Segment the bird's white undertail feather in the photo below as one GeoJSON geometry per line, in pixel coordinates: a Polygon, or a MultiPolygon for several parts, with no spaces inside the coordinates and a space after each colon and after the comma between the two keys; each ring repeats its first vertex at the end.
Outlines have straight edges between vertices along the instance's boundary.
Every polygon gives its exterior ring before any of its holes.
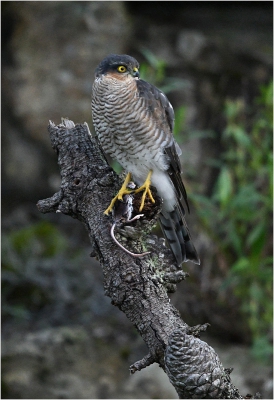
{"type": "MultiPolygon", "coordinates": [[[[151,185],[155,187],[159,195],[163,200],[162,212],[166,215],[173,210],[176,204],[176,198],[173,185],[166,171],[160,169],[156,166],[152,164],[151,168],[153,172],[151,178],[151,185]]],[[[141,168],[136,166],[131,165],[129,170],[131,171],[133,177],[135,182],[140,186],[143,184],[148,174],[149,170],[145,169],[143,174],[141,174],[141,168]]]]}

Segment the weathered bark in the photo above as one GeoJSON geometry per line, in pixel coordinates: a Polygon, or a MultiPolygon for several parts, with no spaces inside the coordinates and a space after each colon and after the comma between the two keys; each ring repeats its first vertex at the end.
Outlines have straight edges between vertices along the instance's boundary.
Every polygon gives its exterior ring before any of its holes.
{"type": "MultiPolygon", "coordinates": [[[[161,201],[154,192],[157,204],[153,205],[147,201],[143,210],[144,216],[131,222],[122,217],[129,207],[130,202],[120,203],[113,216],[107,216],[103,213],[121,185],[121,180],[110,167],[96,139],[91,137],[87,124],[75,124],[71,121],[63,119],[62,124],[56,126],[50,121],[49,130],[52,146],[57,153],[62,181],[60,191],[48,199],[39,201],[37,205],[40,212],[61,212],[82,221],[87,229],[92,246],[92,255],[98,257],[103,269],[105,294],[111,298],[113,304],[123,311],[139,332],[149,349],[148,355],[130,367],[131,374],[157,361],[168,375],[180,398],[243,398],[231,382],[230,375],[231,370],[224,368],[213,348],[199,339],[200,332],[206,329],[207,325],[192,327],[183,322],[179,313],[171,303],[167,293],[175,290],[176,284],[188,275],[177,268],[170,250],[164,246],[163,240],[149,234],[157,219],[161,205],[161,201]],[[118,246],[111,237],[110,230],[115,221],[117,225],[116,237],[129,250],[134,253],[151,252],[143,257],[133,257],[118,246]]],[[[133,217],[137,214],[140,202],[140,195],[128,197],[133,203],[133,217]]]]}

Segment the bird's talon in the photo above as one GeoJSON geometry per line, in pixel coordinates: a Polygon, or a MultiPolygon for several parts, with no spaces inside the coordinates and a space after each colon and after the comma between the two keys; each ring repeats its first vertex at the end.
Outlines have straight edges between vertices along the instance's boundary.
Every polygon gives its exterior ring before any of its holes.
{"type": "Polygon", "coordinates": [[[146,195],[148,195],[152,203],[155,203],[155,201],[149,188],[146,190],[145,190],[142,196],[141,204],[139,210],[139,211],[143,211],[142,210],[144,206],[146,195]]]}
{"type": "Polygon", "coordinates": [[[135,193],[137,193],[144,190],[144,192],[142,196],[141,203],[139,210],[141,212],[144,206],[146,195],[148,194],[149,197],[153,204],[155,201],[152,195],[150,188],[152,171],[150,170],[146,179],[143,185],[136,190],[135,189],[135,193]]]}
{"type": "Polygon", "coordinates": [[[111,212],[112,212],[114,204],[114,203],[111,202],[109,206],[104,212],[105,215],[107,215],[111,212]]]}
{"type": "Polygon", "coordinates": [[[149,188],[148,194],[150,199],[152,203],[155,203],[155,199],[154,199],[150,190],[149,188]]]}
{"type": "Polygon", "coordinates": [[[132,190],[128,190],[127,187],[130,181],[131,175],[132,174],[128,173],[123,184],[118,193],[112,200],[109,206],[108,207],[104,212],[105,215],[107,215],[113,210],[115,202],[118,200],[123,201],[123,196],[132,192],[132,190]]]}
{"type": "Polygon", "coordinates": [[[123,196],[128,194],[132,193],[132,190],[125,190],[121,191],[121,189],[117,195],[117,199],[121,201],[123,201],[123,196]]]}
{"type": "Polygon", "coordinates": [[[105,215],[108,215],[113,209],[116,201],[118,200],[123,201],[123,197],[124,195],[132,193],[132,191],[124,190],[125,191],[120,190],[117,195],[113,198],[110,204],[106,210],[104,212],[105,215]]]}

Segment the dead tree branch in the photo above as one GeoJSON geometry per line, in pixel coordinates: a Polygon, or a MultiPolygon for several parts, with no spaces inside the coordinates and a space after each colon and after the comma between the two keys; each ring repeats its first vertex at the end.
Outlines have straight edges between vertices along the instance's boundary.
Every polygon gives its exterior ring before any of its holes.
{"type": "Polygon", "coordinates": [[[148,355],[130,367],[131,374],[157,361],[168,375],[180,398],[216,398],[239,399],[243,398],[231,382],[230,375],[231,369],[224,369],[215,351],[206,343],[200,340],[200,332],[206,330],[206,325],[191,328],[183,321],[177,309],[171,304],[167,293],[174,291],[178,282],[186,278],[187,274],[177,268],[172,254],[164,245],[163,240],[149,234],[157,219],[162,203],[154,191],[157,201],[153,206],[147,201],[141,217],[134,218],[138,213],[140,197],[129,195],[124,203],[120,202],[113,216],[105,216],[104,212],[113,197],[118,191],[122,181],[110,167],[96,139],[91,137],[87,123],[74,125],[72,121],[64,120],[57,127],[51,121],[48,128],[53,149],[57,152],[61,176],[61,190],[50,198],[38,202],[37,206],[42,213],[61,212],[79,220],[85,225],[92,245],[92,255],[99,258],[103,271],[105,294],[111,298],[113,304],[123,311],[139,332],[149,349],[148,355]],[[136,258],[118,246],[111,236],[111,228],[115,222],[115,236],[119,243],[132,253],[150,253],[136,258]]]}

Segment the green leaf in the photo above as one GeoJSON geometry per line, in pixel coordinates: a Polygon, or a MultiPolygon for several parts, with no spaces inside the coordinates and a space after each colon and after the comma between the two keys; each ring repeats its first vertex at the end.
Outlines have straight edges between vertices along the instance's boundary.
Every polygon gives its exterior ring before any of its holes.
{"type": "Polygon", "coordinates": [[[270,342],[269,338],[265,335],[264,336],[260,336],[254,339],[252,347],[252,352],[253,356],[260,360],[262,362],[266,364],[267,363],[272,364],[272,361],[273,347],[270,342]]]}
{"type": "Polygon", "coordinates": [[[244,104],[243,100],[239,99],[237,100],[227,100],[225,104],[225,113],[226,117],[230,120],[234,120],[244,108],[244,104]]]}
{"type": "Polygon", "coordinates": [[[232,265],[231,270],[231,272],[235,273],[239,273],[238,272],[242,273],[249,269],[250,265],[249,259],[245,257],[243,257],[239,259],[232,265]]]}
{"type": "Polygon", "coordinates": [[[117,174],[120,174],[121,173],[123,169],[121,165],[117,162],[119,161],[114,160],[111,162],[111,166],[117,174]]]}
{"type": "Polygon", "coordinates": [[[186,132],[188,133],[189,139],[194,139],[192,138],[199,139],[204,139],[211,138],[216,139],[217,135],[218,134],[214,131],[210,129],[206,129],[202,130],[191,130],[191,132],[186,132]]]}
{"type": "Polygon", "coordinates": [[[67,247],[67,243],[64,237],[53,224],[45,221],[38,222],[39,223],[23,228],[18,231],[11,233],[9,237],[17,253],[24,257],[28,257],[30,253],[39,255],[43,255],[45,257],[51,257],[59,252],[64,251],[67,247]]]}
{"type": "Polygon", "coordinates": [[[222,207],[225,207],[230,200],[232,196],[233,190],[233,184],[231,172],[225,167],[223,167],[219,175],[217,182],[216,188],[215,195],[217,199],[220,203],[222,207]]]}
{"type": "Polygon", "coordinates": [[[185,106],[181,106],[175,110],[175,123],[173,132],[175,137],[179,134],[180,134],[183,128],[185,121],[186,112],[186,108],[185,106]]]}
{"type": "Polygon", "coordinates": [[[161,90],[166,94],[171,92],[172,91],[176,91],[184,89],[189,86],[189,82],[187,80],[178,78],[166,78],[164,79],[164,83],[163,85],[161,81],[160,91],[161,90]]]}
{"type": "Polygon", "coordinates": [[[260,255],[263,249],[266,244],[266,228],[265,221],[263,220],[255,226],[255,227],[250,233],[247,238],[247,245],[251,247],[251,251],[253,255],[254,254],[260,255]]]}
{"type": "Polygon", "coordinates": [[[243,254],[244,249],[243,248],[243,239],[239,232],[237,228],[237,226],[234,220],[230,220],[228,224],[226,225],[227,231],[227,238],[230,240],[227,240],[227,245],[233,249],[239,257],[243,254]]]}
{"type": "Polygon", "coordinates": [[[147,60],[150,65],[154,68],[156,69],[159,68],[159,65],[164,65],[165,63],[164,61],[159,59],[147,48],[143,47],[141,50],[142,53],[147,60]]]}
{"type": "Polygon", "coordinates": [[[261,286],[257,283],[259,282],[252,282],[249,289],[250,294],[250,298],[256,301],[256,308],[260,304],[264,296],[264,293],[261,286]]]}
{"type": "Polygon", "coordinates": [[[246,133],[244,129],[240,126],[235,126],[233,130],[233,136],[236,142],[244,148],[249,148],[251,144],[251,142],[250,138],[246,133]]]}

